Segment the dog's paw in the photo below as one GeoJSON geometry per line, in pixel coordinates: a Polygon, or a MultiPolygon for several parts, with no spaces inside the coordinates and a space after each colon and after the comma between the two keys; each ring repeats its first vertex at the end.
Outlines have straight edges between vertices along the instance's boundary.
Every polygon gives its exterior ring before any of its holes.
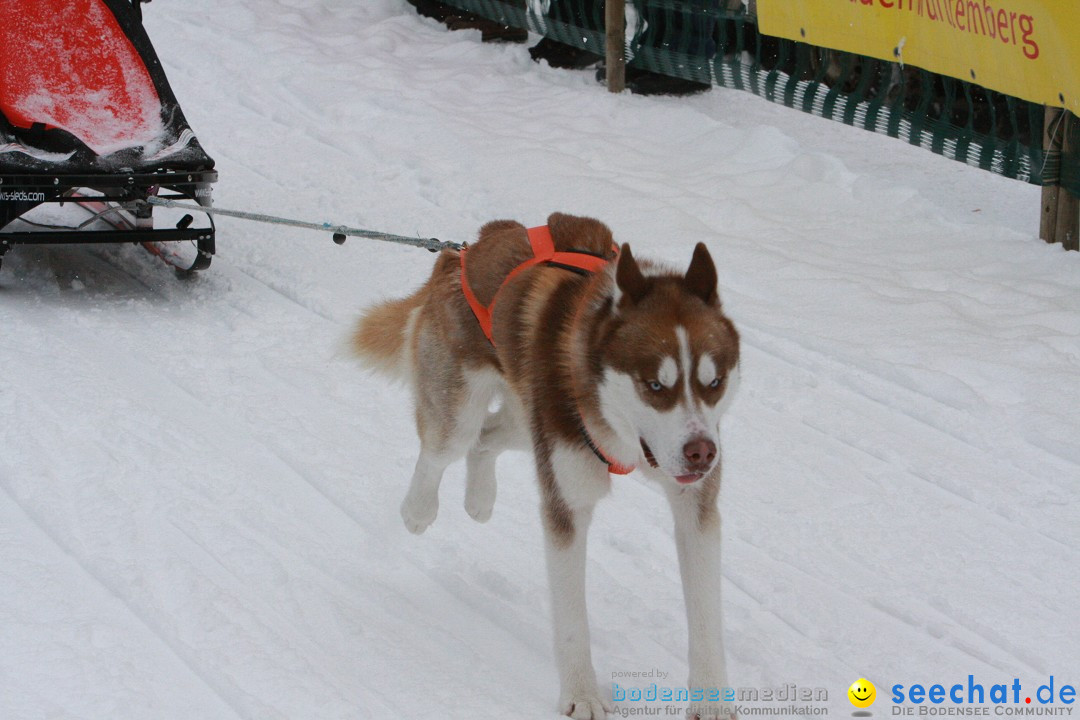
{"type": "Polygon", "coordinates": [[[413,534],[421,534],[433,523],[436,518],[438,510],[438,499],[437,495],[432,499],[419,499],[408,495],[401,504],[400,513],[406,527],[413,534]]]}
{"type": "Polygon", "coordinates": [[[470,502],[470,498],[466,498],[465,504],[465,508],[470,517],[480,523],[486,523],[491,517],[493,513],[493,503],[483,502],[470,502]]]}
{"type": "Polygon", "coordinates": [[[560,699],[560,709],[563,714],[575,720],[604,720],[610,712],[614,712],[614,706],[610,701],[602,700],[599,692],[595,686],[593,688],[568,694],[560,699]]]}
{"type": "Polygon", "coordinates": [[[464,506],[468,514],[477,522],[484,523],[488,521],[492,515],[496,496],[496,485],[493,478],[489,481],[468,482],[466,492],[464,506]]]}
{"type": "Polygon", "coordinates": [[[725,702],[720,699],[728,686],[722,672],[717,674],[711,673],[694,674],[688,681],[688,688],[699,688],[705,691],[704,700],[693,702],[687,707],[686,716],[687,720],[732,720],[736,717],[734,703],[730,701],[725,702]]]}

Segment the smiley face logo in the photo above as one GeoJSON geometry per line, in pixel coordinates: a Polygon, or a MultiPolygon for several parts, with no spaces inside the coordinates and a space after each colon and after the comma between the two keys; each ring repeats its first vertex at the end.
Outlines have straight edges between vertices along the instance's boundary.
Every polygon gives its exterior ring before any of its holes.
{"type": "Polygon", "coordinates": [[[876,698],[876,688],[872,683],[864,678],[860,678],[849,687],[848,692],[848,696],[851,703],[858,708],[866,708],[873,704],[876,698]]]}

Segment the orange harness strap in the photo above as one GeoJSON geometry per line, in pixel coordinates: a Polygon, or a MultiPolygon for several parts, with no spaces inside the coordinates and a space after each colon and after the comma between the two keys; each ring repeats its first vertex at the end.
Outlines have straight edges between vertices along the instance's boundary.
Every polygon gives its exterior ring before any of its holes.
{"type": "MultiPolygon", "coordinates": [[[[485,306],[478,299],[469,284],[466,269],[466,249],[460,250],[461,286],[465,297],[482,330],[489,341],[494,346],[492,330],[492,315],[499,293],[506,284],[524,270],[542,263],[546,263],[573,271],[582,271],[588,273],[596,273],[610,262],[604,258],[582,252],[556,252],[549,227],[545,225],[528,229],[528,236],[534,256],[513,269],[503,281],[489,305],[485,306]]],[[[626,475],[633,471],[634,467],[623,466],[613,462],[595,444],[581,419],[581,433],[586,446],[603,462],[609,466],[609,472],[619,475],[626,475]]]]}
{"type": "Polygon", "coordinates": [[[466,269],[466,249],[460,251],[461,285],[466,299],[487,339],[494,345],[492,330],[492,315],[499,293],[506,284],[524,270],[542,263],[550,263],[571,270],[578,270],[590,273],[597,272],[608,263],[607,259],[582,252],[556,252],[549,226],[541,226],[528,229],[528,235],[534,256],[516,267],[508,274],[489,305],[485,306],[478,300],[468,281],[466,269]]]}

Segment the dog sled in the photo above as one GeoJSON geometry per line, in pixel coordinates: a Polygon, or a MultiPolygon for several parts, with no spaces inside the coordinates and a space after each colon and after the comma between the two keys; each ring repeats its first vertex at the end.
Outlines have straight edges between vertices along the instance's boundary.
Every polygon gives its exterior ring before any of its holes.
{"type": "Polygon", "coordinates": [[[0,0],[0,259],[14,247],[22,244],[139,243],[185,274],[207,268],[215,251],[215,226],[210,214],[170,213],[146,202],[151,197],[186,199],[210,209],[212,185],[217,179],[213,160],[203,150],[179,106],[142,24],[140,0],[0,0]]]}

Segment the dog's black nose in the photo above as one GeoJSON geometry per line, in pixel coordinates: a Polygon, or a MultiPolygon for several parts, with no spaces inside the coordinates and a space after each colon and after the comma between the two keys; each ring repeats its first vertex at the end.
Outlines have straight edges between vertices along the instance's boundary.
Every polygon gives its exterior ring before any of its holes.
{"type": "Polygon", "coordinates": [[[688,469],[701,470],[708,469],[712,464],[716,457],[717,449],[715,443],[704,438],[699,438],[687,442],[684,446],[684,456],[688,465],[688,469]]]}

